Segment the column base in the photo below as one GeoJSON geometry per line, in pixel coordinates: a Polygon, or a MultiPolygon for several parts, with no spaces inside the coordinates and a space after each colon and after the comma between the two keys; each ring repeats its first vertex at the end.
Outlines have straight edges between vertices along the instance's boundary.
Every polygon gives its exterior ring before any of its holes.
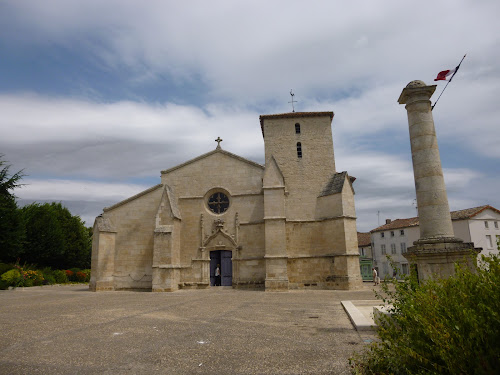
{"type": "Polygon", "coordinates": [[[478,253],[483,249],[475,248],[473,243],[466,243],[454,237],[449,238],[431,238],[421,239],[414,242],[414,246],[408,248],[408,251],[404,255],[412,266],[412,271],[417,272],[417,276],[420,282],[427,279],[439,279],[446,278],[455,274],[455,265],[458,263],[472,269],[476,266],[477,258],[478,253]]]}
{"type": "Polygon", "coordinates": [[[91,280],[89,284],[89,289],[94,292],[99,291],[111,291],[115,290],[113,281],[93,281],[91,280]]]}

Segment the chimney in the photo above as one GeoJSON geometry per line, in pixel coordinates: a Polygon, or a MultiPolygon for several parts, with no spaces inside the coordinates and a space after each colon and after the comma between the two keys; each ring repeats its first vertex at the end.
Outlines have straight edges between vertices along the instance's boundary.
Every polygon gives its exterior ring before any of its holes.
{"type": "Polygon", "coordinates": [[[393,221],[391,219],[386,219],[386,224],[389,224],[393,221]]]}

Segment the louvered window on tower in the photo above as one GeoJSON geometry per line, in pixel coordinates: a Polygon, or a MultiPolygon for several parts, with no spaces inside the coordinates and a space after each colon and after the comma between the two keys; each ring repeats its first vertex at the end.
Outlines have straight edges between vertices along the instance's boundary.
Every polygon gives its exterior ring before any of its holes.
{"type": "Polygon", "coordinates": [[[301,132],[300,128],[300,124],[298,123],[296,123],[295,126],[295,130],[296,134],[300,134],[301,132]]]}
{"type": "Polygon", "coordinates": [[[297,144],[297,154],[298,158],[302,158],[302,151],[301,144],[299,141],[297,144]]]}

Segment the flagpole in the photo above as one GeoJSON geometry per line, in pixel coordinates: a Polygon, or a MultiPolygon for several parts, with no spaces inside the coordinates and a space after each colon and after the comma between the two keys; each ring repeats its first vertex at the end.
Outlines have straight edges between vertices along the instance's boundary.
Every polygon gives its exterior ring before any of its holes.
{"type": "Polygon", "coordinates": [[[461,63],[462,63],[466,56],[466,54],[465,54],[458,65],[455,69],[455,70],[449,81],[447,83],[436,101],[432,106],[431,108],[431,112],[433,110],[439,100],[441,96],[444,92],[446,89],[448,85],[452,80],[455,75],[458,71],[460,67],[461,63]]]}

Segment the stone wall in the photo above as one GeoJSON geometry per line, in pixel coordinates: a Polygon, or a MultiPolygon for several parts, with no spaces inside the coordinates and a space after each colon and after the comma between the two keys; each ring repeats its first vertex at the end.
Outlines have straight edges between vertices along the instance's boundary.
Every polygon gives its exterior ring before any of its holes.
{"type": "Polygon", "coordinates": [[[324,114],[313,117],[281,118],[265,118],[262,123],[265,143],[266,166],[270,158],[274,157],[285,178],[287,192],[286,217],[291,220],[302,219],[315,219],[316,200],[330,177],[335,173],[335,168],[330,113],[326,112],[324,114]],[[297,142],[301,142],[302,152],[302,158],[297,157],[297,142]],[[295,133],[295,123],[300,123],[300,134],[295,133]]]}

